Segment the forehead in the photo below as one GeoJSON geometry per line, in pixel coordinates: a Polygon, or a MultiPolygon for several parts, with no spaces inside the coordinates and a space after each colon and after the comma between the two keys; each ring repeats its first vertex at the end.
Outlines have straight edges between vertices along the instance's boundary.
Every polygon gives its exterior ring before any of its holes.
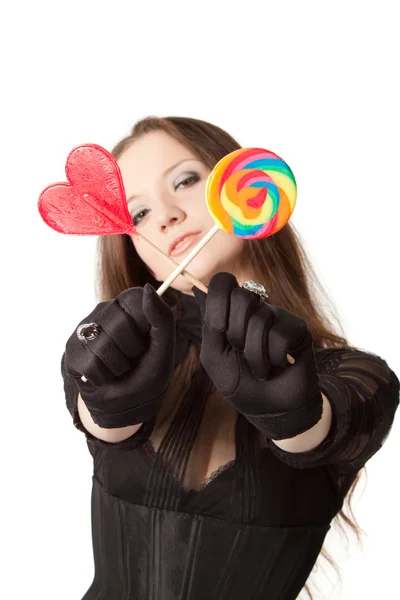
{"type": "Polygon", "coordinates": [[[166,133],[162,131],[155,131],[144,135],[129,146],[118,159],[118,163],[126,186],[130,182],[135,182],[137,187],[144,183],[150,178],[152,179],[160,177],[164,171],[181,160],[197,158],[190,150],[166,133]]]}

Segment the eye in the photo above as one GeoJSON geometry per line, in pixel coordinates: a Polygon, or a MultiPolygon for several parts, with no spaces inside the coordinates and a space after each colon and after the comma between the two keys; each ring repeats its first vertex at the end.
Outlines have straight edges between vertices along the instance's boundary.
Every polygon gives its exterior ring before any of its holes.
{"type": "Polygon", "coordinates": [[[194,184],[200,180],[200,176],[196,173],[192,173],[187,175],[176,184],[175,189],[180,189],[188,187],[194,184]]]}
{"type": "Polygon", "coordinates": [[[134,225],[135,226],[137,226],[139,224],[149,211],[148,209],[143,209],[139,211],[139,212],[132,216],[132,221],[134,225]]]}

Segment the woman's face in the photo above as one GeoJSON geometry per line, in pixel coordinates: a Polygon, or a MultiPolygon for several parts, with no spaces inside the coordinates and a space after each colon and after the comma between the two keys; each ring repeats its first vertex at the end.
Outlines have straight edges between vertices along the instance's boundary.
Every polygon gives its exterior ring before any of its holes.
{"type": "MultiPolygon", "coordinates": [[[[127,197],[128,207],[134,225],[138,231],[177,263],[181,262],[186,256],[214,225],[205,203],[205,186],[210,170],[188,149],[163,131],[156,131],[144,135],[129,146],[118,159],[127,197]]],[[[220,271],[227,271],[232,273],[240,280],[251,278],[252,274],[241,266],[242,260],[243,240],[220,230],[186,268],[190,273],[207,285],[214,274],[220,271]]],[[[139,255],[157,280],[164,281],[174,269],[144,243],[135,238],[133,242],[139,255]]],[[[172,286],[185,293],[191,293],[192,284],[180,275],[172,286]]]]}

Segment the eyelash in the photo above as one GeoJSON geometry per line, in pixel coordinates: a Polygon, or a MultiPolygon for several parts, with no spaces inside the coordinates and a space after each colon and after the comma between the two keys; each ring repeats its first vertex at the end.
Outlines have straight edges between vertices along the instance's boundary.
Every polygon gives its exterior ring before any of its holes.
{"type": "Polygon", "coordinates": [[[149,211],[149,209],[143,209],[136,214],[132,216],[132,221],[134,226],[137,226],[140,222],[146,215],[149,211]],[[141,217],[139,216],[142,215],[141,217]]]}
{"type": "MultiPolygon", "coordinates": [[[[178,187],[182,184],[186,184],[190,182],[192,182],[192,184],[197,183],[200,179],[199,175],[195,173],[193,173],[181,181],[179,182],[177,186],[175,186],[175,190],[181,189],[183,189],[178,187]]],[[[149,209],[143,209],[132,217],[132,221],[135,227],[136,226],[140,223],[140,222],[146,215],[149,211],[149,209]]],[[[188,187],[189,186],[185,185],[184,188],[188,187]]]]}
{"type": "MultiPolygon", "coordinates": [[[[186,183],[192,181],[193,183],[197,183],[198,182],[200,178],[198,174],[196,173],[192,173],[192,174],[186,177],[186,178],[179,182],[179,183],[175,188],[175,189],[179,189],[179,187],[182,183],[186,183]]],[[[188,186],[183,186],[186,187],[188,186]]]]}

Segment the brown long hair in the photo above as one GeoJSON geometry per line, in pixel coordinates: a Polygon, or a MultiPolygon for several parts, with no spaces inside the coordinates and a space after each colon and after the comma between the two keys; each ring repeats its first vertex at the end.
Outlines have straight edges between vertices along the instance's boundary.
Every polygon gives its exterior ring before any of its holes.
{"type": "MultiPolygon", "coordinates": [[[[258,240],[249,240],[245,246],[246,259],[254,266],[258,281],[267,288],[271,304],[280,305],[307,321],[313,334],[316,346],[350,348],[335,308],[320,282],[303,248],[300,237],[293,224],[289,222],[273,236],[258,240]]],[[[137,122],[129,135],[118,143],[112,152],[117,159],[133,141],[150,132],[164,131],[187,147],[211,170],[223,156],[241,147],[229,134],[217,126],[197,119],[177,117],[148,117],[137,122]]],[[[98,269],[97,294],[101,300],[113,299],[124,290],[134,286],[142,286],[147,282],[156,283],[136,251],[128,235],[100,236],[98,248],[98,269]]],[[[345,524],[351,529],[360,543],[363,532],[355,520],[351,504],[352,496],[362,473],[360,470],[346,498],[349,517],[343,507],[334,520],[346,536],[345,524]]],[[[321,554],[338,573],[338,568],[326,550],[322,547],[321,554]]],[[[168,303],[174,304],[174,291],[170,289],[164,297],[168,303]]],[[[305,590],[312,599],[311,591],[306,583],[305,590]]]]}

